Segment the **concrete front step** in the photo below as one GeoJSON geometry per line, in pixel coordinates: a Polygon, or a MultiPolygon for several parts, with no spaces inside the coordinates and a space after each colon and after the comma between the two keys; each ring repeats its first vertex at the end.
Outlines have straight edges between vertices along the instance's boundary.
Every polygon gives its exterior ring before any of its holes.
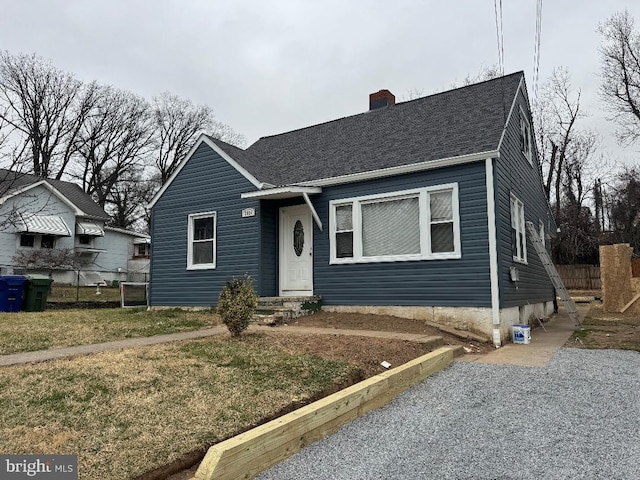
{"type": "Polygon", "coordinates": [[[285,318],[284,316],[285,312],[274,312],[272,313],[258,313],[254,314],[253,318],[253,322],[258,325],[265,325],[272,326],[281,325],[285,323],[285,318]]]}
{"type": "Polygon", "coordinates": [[[297,297],[259,297],[258,306],[254,318],[254,322],[264,325],[280,325],[288,321],[299,317],[308,313],[308,310],[304,308],[307,304],[319,304],[321,297],[317,296],[301,296],[297,297]]]}
{"type": "Polygon", "coordinates": [[[319,302],[321,298],[320,296],[297,296],[293,297],[260,297],[258,301],[258,307],[277,306],[282,306],[294,303],[298,303],[300,304],[310,302],[308,303],[312,303],[319,302]]]}

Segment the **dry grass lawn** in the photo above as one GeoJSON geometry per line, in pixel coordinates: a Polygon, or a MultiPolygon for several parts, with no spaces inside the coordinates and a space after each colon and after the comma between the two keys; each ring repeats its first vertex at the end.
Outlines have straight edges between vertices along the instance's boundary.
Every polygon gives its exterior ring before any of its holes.
{"type": "Polygon", "coordinates": [[[192,330],[209,327],[222,324],[219,317],[209,311],[192,312],[179,310],[149,311],[142,309],[92,309],[86,310],[75,309],[71,310],[47,310],[39,312],[0,313],[0,355],[14,353],[94,343],[192,330]]]}
{"type": "Polygon", "coordinates": [[[0,381],[0,451],[16,453],[77,453],[79,457],[79,477],[85,479],[103,479],[130,478],[174,460],[184,453],[207,446],[230,436],[275,413],[292,402],[312,396],[353,375],[355,368],[343,362],[326,360],[314,355],[292,355],[273,345],[266,336],[252,334],[235,341],[226,336],[122,351],[32,365],[1,368],[0,381]]]}

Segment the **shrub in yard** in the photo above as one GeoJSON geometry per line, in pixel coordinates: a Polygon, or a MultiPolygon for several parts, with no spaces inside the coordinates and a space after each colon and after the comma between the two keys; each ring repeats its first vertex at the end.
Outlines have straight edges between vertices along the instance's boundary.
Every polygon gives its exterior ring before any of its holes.
{"type": "Polygon", "coordinates": [[[248,327],[257,307],[258,299],[252,285],[252,280],[250,276],[246,275],[241,278],[234,278],[227,282],[220,294],[216,311],[220,316],[223,322],[227,327],[233,337],[237,337],[248,327]]]}

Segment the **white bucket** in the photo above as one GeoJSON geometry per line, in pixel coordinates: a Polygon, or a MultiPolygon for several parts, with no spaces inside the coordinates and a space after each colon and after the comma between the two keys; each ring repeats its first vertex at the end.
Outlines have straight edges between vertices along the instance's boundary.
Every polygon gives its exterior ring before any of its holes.
{"type": "Polygon", "coordinates": [[[530,326],[526,325],[520,325],[516,324],[512,326],[512,337],[513,343],[518,344],[529,344],[531,339],[530,330],[530,326]]]}

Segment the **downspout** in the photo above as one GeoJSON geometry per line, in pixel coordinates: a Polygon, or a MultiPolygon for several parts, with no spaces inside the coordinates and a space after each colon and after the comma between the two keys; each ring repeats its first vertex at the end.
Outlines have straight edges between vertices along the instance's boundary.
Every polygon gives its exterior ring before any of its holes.
{"type": "Polygon", "coordinates": [[[485,161],[486,179],[487,209],[488,231],[488,240],[490,271],[491,302],[492,316],[492,324],[493,328],[492,333],[493,342],[496,347],[501,347],[500,313],[499,292],[498,261],[496,221],[495,195],[493,169],[493,159],[488,157],[485,161]]]}

